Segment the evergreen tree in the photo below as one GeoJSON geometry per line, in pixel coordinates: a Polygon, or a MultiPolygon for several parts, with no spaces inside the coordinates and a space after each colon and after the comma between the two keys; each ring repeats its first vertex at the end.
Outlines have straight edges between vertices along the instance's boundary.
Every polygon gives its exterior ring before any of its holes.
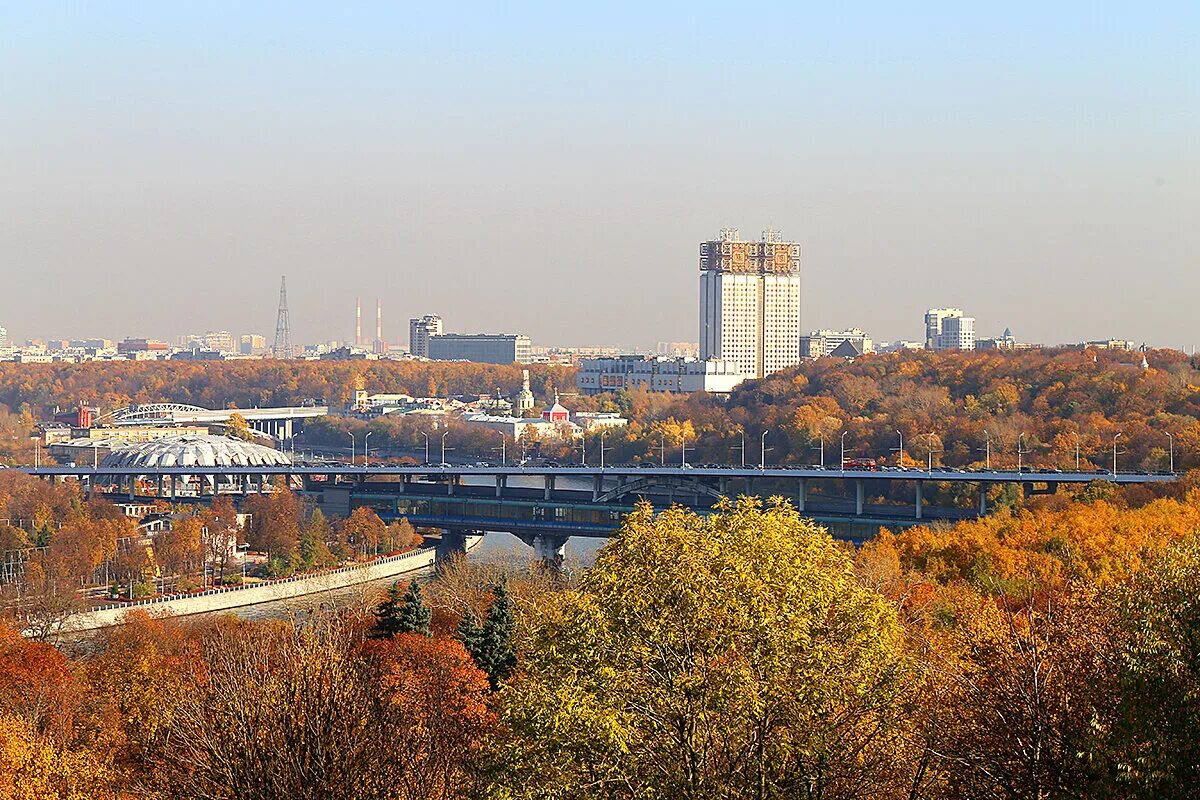
{"type": "Polygon", "coordinates": [[[482,645],[483,637],[483,630],[472,610],[468,607],[457,629],[457,637],[479,668],[484,670],[482,645]]]}
{"type": "Polygon", "coordinates": [[[374,638],[390,638],[402,633],[418,633],[429,637],[432,612],[424,603],[422,593],[418,584],[413,580],[402,597],[398,584],[392,586],[385,601],[380,604],[375,613],[377,620],[373,633],[374,638]]]}
{"type": "Polygon", "coordinates": [[[387,598],[377,607],[375,614],[377,621],[372,633],[373,638],[390,638],[398,632],[399,618],[401,611],[401,597],[397,583],[389,589],[387,598]]]}
{"type": "Polygon", "coordinates": [[[480,666],[488,675],[493,690],[498,689],[500,682],[508,677],[516,667],[516,657],[514,645],[515,622],[510,595],[503,581],[493,589],[495,598],[482,629],[480,666]]]}
{"type": "Polygon", "coordinates": [[[429,636],[432,611],[424,604],[422,591],[414,578],[410,584],[404,598],[404,602],[397,621],[397,633],[416,633],[429,636]]]}

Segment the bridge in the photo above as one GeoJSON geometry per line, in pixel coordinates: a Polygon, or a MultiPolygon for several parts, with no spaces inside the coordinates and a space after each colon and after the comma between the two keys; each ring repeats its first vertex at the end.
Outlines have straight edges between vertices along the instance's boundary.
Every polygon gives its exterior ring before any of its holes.
{"type": "Polygon", "coordinates": [[[317,498],[328,514],[344,517],[360,506],[370,507],[387,520],[406,516],[414,525],[440,528],[456,535],[506,530],[532,545],[540,557],[554,560],[570,536],[607,537],[642,498],[659,507],[678,503],[707,514],[717,498],[750,495],[787,497],[803,515],[826,525],[839,537],[858,540],[869,537],[880,527],[903,527],[934,520],[957,521],[988,513],[987,489],[1000,485],[1020,485],[1026,494],[1052,494],[1062,486],[1104,481],[1122,485],[1170,482],[1174,474],[1037,471],[964,471],[945,468],[870,471],[807,468],[463,466],[354,466],[330,464],[296,464],[264,467],[225,466],[115,467],[42,466],[18,468],[23,472],[51,480],[73,479],[83,482],[90,494],[96,491],[133,501],[154,499],[206,502],[219,495],[242,497],[286,484],[317,498]],[[948,495],[960,499],[972,496],[970,504],[945,502],[948,495]]]}
{"type": "Polygon", "coordinates": [[[99,417],[97,423],[123,427],[156,425],[221,424],[227,423],[234,413],[241,415],[253,429],[272,436],[283,443],[292,439],[294,421],[328,415],[328,406],[310,406],[211,410],[196,406],[176,403],[154,403],[134,405],[115,410],[99,417]]]}

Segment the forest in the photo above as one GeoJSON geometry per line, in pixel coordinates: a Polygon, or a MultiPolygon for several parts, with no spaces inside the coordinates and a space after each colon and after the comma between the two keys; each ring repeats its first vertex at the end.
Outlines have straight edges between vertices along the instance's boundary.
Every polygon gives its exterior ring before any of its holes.
{"type": "Polygon", "coordinates": [[[1200,491],[1133,505],[1122,494],[999,514],[979,521],[881,534],[859,549],[838,542],[779,500],[727,500],[707,519],[682,509],[638,508],[588,571],[564,574],[513,565],[450,561],[428,585],[398,586],[380,600],[273,621],[152,619],[140,614],[86,642],[44,643],[0,626],[0,798],[142,798],[908,798],[1195,797],[1200,790],[1200,537],[1200,491]]]}

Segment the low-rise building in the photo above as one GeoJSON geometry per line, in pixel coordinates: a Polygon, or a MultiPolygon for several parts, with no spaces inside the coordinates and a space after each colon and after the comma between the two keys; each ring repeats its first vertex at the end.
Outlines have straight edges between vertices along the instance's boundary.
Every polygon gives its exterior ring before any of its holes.
{"type": "Polygon", "coordinates": [[[628,425],[629,420],[614,412],[578,412],[574,415],[576,423],[586,432],[623,427],[628,425]]]}
{"type": "Polygon", "coordinates": [[[863,330],[856,328],[839,331],[828,329],[824,329],[813,331],[807,336],[801,338],[801,355],[810,358],[820,358],[834,355],[834,351],[848,341],[851,345],[853,350],[856,355],[875,352],[874,344],[869,335],[863,330]]]}
{"type": "Polygon", "coordinates": [[[697,359],[634,355],[624,355],[612,358],[582,359],[576,377],[577,388],[584,394],[596,394],[640,387],[648,390],[682,393],[700,392],[727,393],[743,381],[754,376],[740,372],[735,362],[717,359],[703,361],[697,359]]]}
{"type": "Polygon", "coordinates": [[[457,334],[452,333],[428,336],[428,358],[432,360],[457,361],[498,364],[531,363],[531,344],[528,336],[517,334],[457,334]]]}

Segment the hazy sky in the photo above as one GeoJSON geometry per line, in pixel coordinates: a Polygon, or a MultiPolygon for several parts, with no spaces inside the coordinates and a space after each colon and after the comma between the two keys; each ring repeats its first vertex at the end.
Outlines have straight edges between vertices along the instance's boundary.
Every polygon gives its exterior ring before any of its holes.
{"type": "Polygon", "coordinates": [[[729,225],[754,238],[770,224],[803,243],[804,328],[859,325],[881,339],[923,337],[922,312],[931,305],[960,306],[977,316],[980,336],[1011,327],[1022,339],[1053,342],[1119,335],[1166,346],[1200,344],[1196,321],[1200,284],[1200,3],[891,3],[867,4],[545,3],[0,3],[0,322],[14,337],[159,335],[217,329],[273,335],[279,276],[288,276],[294,341],[352,337],[354,298],[362,296],[367,329],[373,333],[375,297],[383,298],[387,338],[406,341],[409,316],[440,312],[452,331],[527,332],[537,344],[647,344],[697,338],[697,243],[729,225]]]}

